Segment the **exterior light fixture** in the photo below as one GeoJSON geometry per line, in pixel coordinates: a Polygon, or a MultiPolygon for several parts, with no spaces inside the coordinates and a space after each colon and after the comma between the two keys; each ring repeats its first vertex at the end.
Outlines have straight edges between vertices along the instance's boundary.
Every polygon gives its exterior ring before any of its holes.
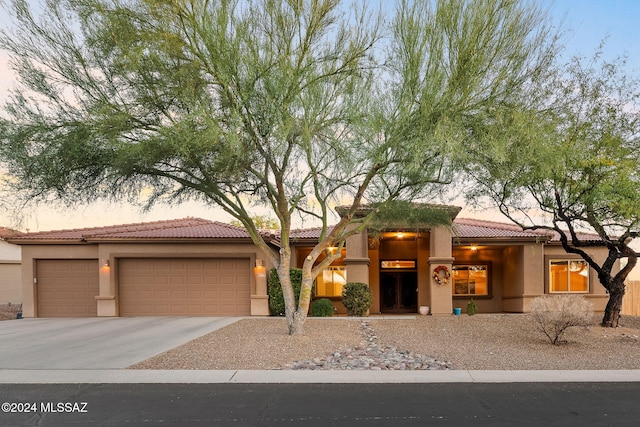
{"type": "Polygon", "coordinates": [[[263,264],[263,261],[260,259],[256,259],[254,270],[254,274],[258,277],[266,277],[266,268],[263,264]]]}

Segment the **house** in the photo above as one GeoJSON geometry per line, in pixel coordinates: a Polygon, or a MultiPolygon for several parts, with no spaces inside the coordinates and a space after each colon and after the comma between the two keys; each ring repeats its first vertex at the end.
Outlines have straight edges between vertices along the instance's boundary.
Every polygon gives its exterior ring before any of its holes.
{"type": "Polygon", "coordinates": [[[22,300],[21,265],[21,252],[20,248],[7,242],[7,240],[20,234],[19,232],[5,227],[0,227],[0,304],[20,304],[22,300]]]}
{"type": "MultiPolygon", "coordinates": [[[[23,316],[28,317],[129,316],[256,316],[269,315],[265,272],[269,267],[266,254],[256,247],[244,229],[223,223],[194,218],[136,224],[22,234],[8,240],[22,247],[22,288],[23,316]]],[[[416,313],[421,306],[429,306],[433,315],[450,314],[453,307],[464,307],[472,297],[481,312],[527,312],[532,299],[543,294],[581,293],[593,302],[597,311],[604,310],[608,297],[593,271],[578,257],[566,254],[555,236],[538,231],[524,231],[514,225],[456,217],[460,208],[450,209],[453,226],[407,229],[388,228],[375,236],[365,232],[348,237],[342,256],[317,278],[314,298],[329,297],[340,313],[346,312],[340,301],[342,286],[348,281],[368,282],[373,292],[372,313],[416,313]]],[[[292,265],[300,266],[319,237],[319,228],[292,231],[292,265]]],[[[278,235],[264,235],[273,250],[277,251],[278,235]]],[[[606,250],[596,246],[591,253],[598,260],[604,259],[606,250]]]]}

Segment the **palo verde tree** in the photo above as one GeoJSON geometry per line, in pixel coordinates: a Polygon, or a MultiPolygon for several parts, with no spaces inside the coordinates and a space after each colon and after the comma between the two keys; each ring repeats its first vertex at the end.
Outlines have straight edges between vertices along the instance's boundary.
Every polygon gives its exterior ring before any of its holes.
{"type": "Polygon", "coordinates": [[[19,190],[30,196],[79,203],[105,198],[140,200],[141,194],[151,194],[146,203],[200,199],[221,207],[243,224],[277,270],[283,289],[289,333],[302,334],[314,278],[340,254],[327,248],[342,245],[349,234],[359,232],[398,201],[429,201],[452,176],[450,157],[477,116],[521,92],[522,84],[547,66],[553,42],[543,14],[533,2],[485,0],[475,1],[399,2],[393,10],[368,11],[365,2],[285,0],[76,0],[47,2],[42,16],[34,16],[24,0],[14,0],[11,12],[17,25],[0,36],[0,46],[9,53],[20,82],[6,106],[0,128],[2,154],[19,190]],[[295,301],[289,277],[291,224],[296,215],[312,218],[323,226],[320,239],[304,262],[300,299],[295,301]],[[277,254],[262,238],[248,211],[266,206],[280,223],[281,246],[277,254]],[[336,205],[342,206],[339,219],[331,213],[336,205]]]}
{"type": "Polygon", "coordinates": [[[492,128],[483,134],[484,143],[471,149],[465,163],[476,183],[471,196],[488,195],[503,214],[525,229],[545,229],[557,234],[565,252],[581,256],[596,273],[599,281],[610,294],[602,322],[604,327],[616,327],[625,291],[625,279],[636,264],[636,253],[629,245],[631,239],[636,237],[640,222],[640,81],[624,74],[624,61],[605,62],[597,52],[591,60],[577,57],[537,82],[527,104],[519,111],[515,108],[498,117],[503,129],[492,128]],[[589,252],[589,247],[605,247],[608,253],[604,259],[594,259],[589,252]],[[617,262],[624,259],[623,268],[616,268],[617,262]]]}

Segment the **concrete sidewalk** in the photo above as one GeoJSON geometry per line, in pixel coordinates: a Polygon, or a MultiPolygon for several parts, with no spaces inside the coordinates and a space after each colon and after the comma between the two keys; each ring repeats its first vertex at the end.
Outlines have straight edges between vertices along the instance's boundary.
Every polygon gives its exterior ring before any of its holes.
{"type": "Polygon", "coordinates": [[[306,370],[141,370],[114,369],[110,370],[19,370],[1,369],[0,374],[0,384],[63,384],[128,383],[260,383],[430,383],[521,383],[554,382],[640,382],[640,370],[615,370],[611,371],[597,370],[547,371],[537,370],[517,371],[443,370],[419,371],[323,370],[314,371],[306,370]]]}

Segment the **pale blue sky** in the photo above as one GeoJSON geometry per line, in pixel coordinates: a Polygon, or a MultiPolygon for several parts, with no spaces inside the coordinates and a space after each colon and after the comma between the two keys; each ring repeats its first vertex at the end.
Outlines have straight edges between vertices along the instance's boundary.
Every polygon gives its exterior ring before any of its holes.
{"type": "MultiPolygon", "coordinates": [[[[640,35],[637,28],[640,17],[640,0],[540,0],[541,4],[549,6],[554,22],[559,23],[564,17],[564,28],[568,31],[563,41],[566,47],[564,55],[578,54],[590,56],[602,40],[608,37],[605,47],[605,56],[609,59],[625,53],[629,58],[629,70],[636,74],[640,72],[640,35]]],[[[216,210],[206,208],[196,204],[191,204],[173,208],[159,207],[146,214],[141,213],[135,208],[124,205],[101,204],[72,210],[53,207],[43,207],[22,216],[22,222],[17,222],[10,212],[0,213],[0,225],[13,226],[34,231],[85,226],[99,226],[111,224],[178,218],[189,216],[194,216],[225,221],[230,221],[229,217],[216,210]]],[[[7,66],[5,54],[0,53],[0,102],[2,102],[12,82],[12,76],[7,66]]],[[[460,215],[467,217],[471,216],[503,220],[490,213],[472,212],[466,209],[460,215]]],[[[0,27],[7,26],[5,14],[0,12],[0,27]]]]}
{"type": "Polygon", "coordinates": [[[605,55],[610,59],[618,55],[627,54],[629,58],[629,65],[636,72],[640,72],[640,34],[639,30],[640,10],[640,1],[636,0],[557,0],[551,4],[550,11],[554,21],[558,22],[564,17],[564,27],[568,30],[565,42],[566,53],[578,53],[589,56],[598,46],[603,39],[607,38],[605,46],[605,55]]]}

